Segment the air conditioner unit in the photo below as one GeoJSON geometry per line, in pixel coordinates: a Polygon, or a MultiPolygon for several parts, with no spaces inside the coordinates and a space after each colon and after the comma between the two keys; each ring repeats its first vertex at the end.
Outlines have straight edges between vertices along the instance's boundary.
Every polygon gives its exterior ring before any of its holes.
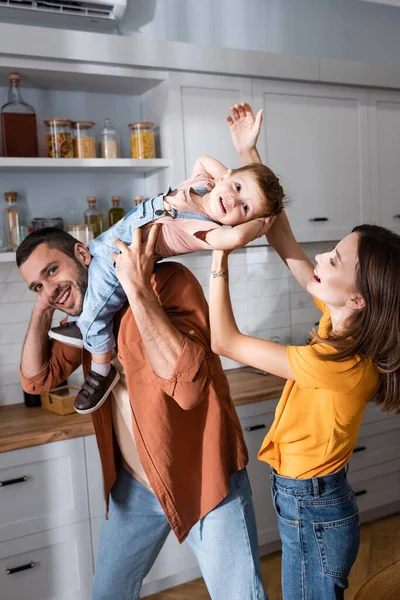
{"type": "Polygon", "coordinates": [[[83,1],[69,0],[0,0],[0,20],[13,20],[24,21],[30,23],[56,26],[86,26],[91,28],[110,29],[116,28],[125,11],[128,0],[87,0],[83,1]]]}

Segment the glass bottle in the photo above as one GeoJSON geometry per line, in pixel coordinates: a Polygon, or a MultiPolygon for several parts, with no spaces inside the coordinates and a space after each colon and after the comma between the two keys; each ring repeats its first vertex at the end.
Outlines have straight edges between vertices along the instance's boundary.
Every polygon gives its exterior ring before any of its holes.
{"type": "Polygon", "coordinates": [[[89,208],[84,212],[84,220],[85,224],[92,225],[94,236],[95,238],[102,233],[103,229],[103,219],[101,211],[96,207],[96,196],[88,196],[87,199],[89,208]]]}
{"type": "Polygon", "coordinates": [[[5,218],[7,230],[6,233],[6,239],[7,251],[15,250],[15,241],[18,237],[19,225],[19,210],[16,205],[17,199],[17,192],[5,192],[4,196],[6,204],[5,209],[5,218]]]}
{"type": "Polygon", "coordinates": [[[118,132],[113,126],[111,120],[107,118],[104,122],[104,128],[101,130],[99,138],[99,158],[111,159],[120,158],[120,137],[118,132]]]}
{"type": "Polygon", "coordinates": [[[135,207],[142,203],[144,199],[143,196],[139,195],[135,196],[134,196],[133,200],[134,206],[135,207]]]}
{"type": "Polygon", "coordinates": [[[112,199],[112,207],[109,211],[108,214],[109,226],[112,226],[123,218],[126,214],[124,209],[120,205],[120,196],[112,196],[111,201],[112,199]]]}
{"type": "Polygon", "coordinates": [[[1,107],[1,121],[3,153],[4,157],[38,157],[38,143],[36,117],[35,109],[23,100],[20,93],[20,77],[18,73],[9,74],[10,87],[8,97],[8,102],[1,107]]]}

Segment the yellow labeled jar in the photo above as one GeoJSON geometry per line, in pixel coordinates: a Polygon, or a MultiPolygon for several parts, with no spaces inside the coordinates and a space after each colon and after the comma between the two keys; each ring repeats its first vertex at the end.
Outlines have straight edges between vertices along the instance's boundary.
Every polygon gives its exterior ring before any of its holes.
{"type": "Polygon", "coordinates": [[[47,150],[48,156],[51,158],[73,158],[73,144],[71,126],[71,121],[67,119],[53,119],[45,121],[48,131],[46,136],[47,150]]]}
{"type": "Polygon", "coordinates": [[[131,130],[131,156],[135,159],[151,159],[155,158],[154,122],[136,122],[128,125],[131,130]]]}
{"type": "Polygon", "coordinates": [[[77,121],[72,122],[73,144],[74,158],[96,158],[96,153],[95,130],[94,131],[95,123],[90,121],[77,121]]]}

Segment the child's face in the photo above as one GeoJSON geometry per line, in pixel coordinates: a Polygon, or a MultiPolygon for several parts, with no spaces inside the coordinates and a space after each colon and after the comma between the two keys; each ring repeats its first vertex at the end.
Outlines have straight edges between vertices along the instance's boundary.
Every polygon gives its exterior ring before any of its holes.
{"type": "Polygon", "coordinates": [[[214,189],[210,192],[207,204],[205,207],[207,214],[214,220],[225,225],[230,225],[232,226],[247,222],[253,219],[265,216],[266,211],[265,206],[265,200],[255,180],[251,174],[246,172],[232,175],[230,171],[226,171],[222,177],[216,184],[214,189]]]}

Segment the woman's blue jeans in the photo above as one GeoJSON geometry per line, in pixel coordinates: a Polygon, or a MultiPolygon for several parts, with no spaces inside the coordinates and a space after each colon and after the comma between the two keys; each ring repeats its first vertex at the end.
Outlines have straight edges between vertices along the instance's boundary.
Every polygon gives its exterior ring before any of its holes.
{"type": "MultiPolygon", "coordinates": [[[[138,600],[143,580],[155,561],[171,529],[164,513],[154,493],[148,490],[122,468],[111,493],[109,520],[102,520],[93,589],[92,600],[138,600]]],[[[192,527],[187,539],[189,545],[196,556],[212,600],[268,600],[263,588],[260,566],[256,526],[250,487],[245,468],[231,476],[229,494],[217,507],[192,527]]]]}
{"type": "Polygon", "coordinates": [[[357,555],[359,546],[359,521],[358,510],[351,487],[347,481],[345,468],[338,472],[330,475],[303,480],[283,477],[271,471],[272,495],[277,515],[282,545],[282,584],[284,600],[344,600],[344,590],[348,587],[348,575],[357,555]]]}

